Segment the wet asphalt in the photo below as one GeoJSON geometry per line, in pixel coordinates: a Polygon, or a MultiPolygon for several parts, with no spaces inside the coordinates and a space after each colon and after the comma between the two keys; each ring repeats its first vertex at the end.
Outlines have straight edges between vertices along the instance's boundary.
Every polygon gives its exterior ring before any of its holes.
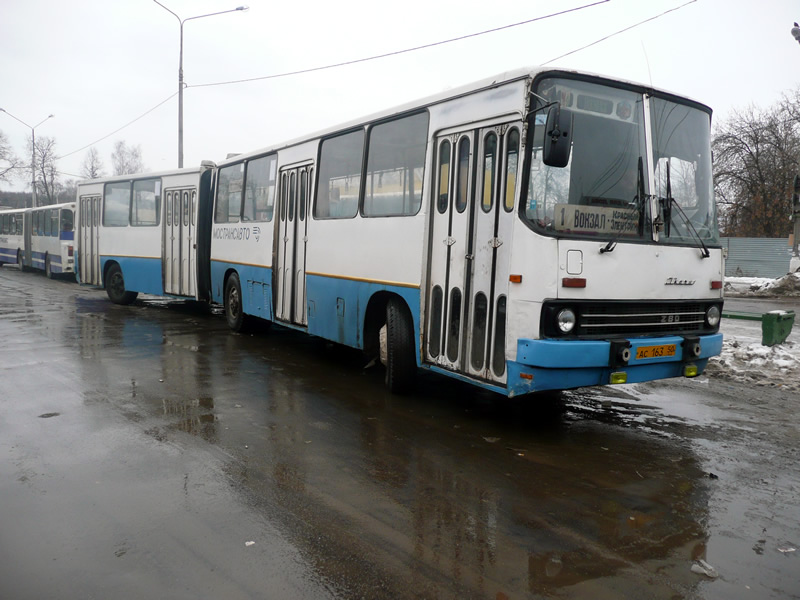
{"type": "Polygon", "coordinates": [[[404,398],[385,393],[381,367],[367,367],[359,353],[278,327],[263,327],[249,335],[230,334],[219,312],[192,303],[145,298],[128,307],[112,305],[103,292],[3,266],[0,279],[0,598],[398,598],[738,599],[800,597],[800,469],[798,465],[797,398],[777,381],[755,386],[706,377],[572,392],[508,402],[441,377],[422,375],[414,393],[404,398]]]}

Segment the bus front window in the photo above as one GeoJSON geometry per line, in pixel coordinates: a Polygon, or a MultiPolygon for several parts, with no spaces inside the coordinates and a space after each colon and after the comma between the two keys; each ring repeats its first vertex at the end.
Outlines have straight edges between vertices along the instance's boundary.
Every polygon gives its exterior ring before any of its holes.
{"type": "Polygon", "coordinates": [[[718,232],[713,193],[710,153],[710,119],[709,114],[696,108],[655,97],[649,99],[653,136],[653,162],[655,173],[655,194],[659,197],[660,220],[663,224],[659,239],[662,244],[696,244],[696,236],[705,243],[718,244],[718,232]]]}
{"type": "Polygon", "coordinates": [[[535,93],[548,103],[557,102],[574,114],[572,146],[569,163],[565,168],[548,167],[541,161],[546,117],[544,110],[535,114],[528,128],[534,135],[528,150],[530,166],[525,215],[535,229],[552,235],[588,237],[603,239],[650,237],[647,195],[647,155],[645,144],[643,101],[641,94],[584,81],[551,78],[542,80],[535,93]]]}

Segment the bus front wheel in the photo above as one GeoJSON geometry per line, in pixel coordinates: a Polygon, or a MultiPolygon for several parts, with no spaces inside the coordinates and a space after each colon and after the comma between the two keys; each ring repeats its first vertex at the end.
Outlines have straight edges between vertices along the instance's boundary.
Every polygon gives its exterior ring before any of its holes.
{"type": "Polygon", "coordinates": [[[396,298],[391,298],[387,304],[386,311],[386,358],[385,362],[386,372],[385,383],[390,392],[400,394],[408,392],[412,386],[416,373],[416,363],[412,317],[404,302],[396,298]]]}
{"type": "Polygon", "coordinates": [[[138,296],[138,292],[126,291],[124,281],[121,269],[118,264],[113,264],[109,269],[106,275],[105,282],[105,286],[107,294],[110,300],[116,304],[125,305],[131,304],[138,296]]]}
{"type": "Polygon", "coordinates": [[[247,328],[248,320],[243,310],[241,286],[238,275],[232,272],[225,284],[224,303],[224,310],[227,323],[230,329],[235,332],[244,332],[247,328]]]}

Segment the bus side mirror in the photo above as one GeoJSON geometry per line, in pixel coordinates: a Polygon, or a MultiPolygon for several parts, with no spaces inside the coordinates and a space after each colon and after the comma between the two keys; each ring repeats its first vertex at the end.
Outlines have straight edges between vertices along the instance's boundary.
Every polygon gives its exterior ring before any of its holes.
{"type": "Polygon", "coordinates": [[[543,161],[545,165],[562,168],[568,164],[570,156],[573,120],[573,114],[570,110],[561,108],[559,104],[555,104],[548,110],[545,128],[545,133],[543,153],[543,161]]]}

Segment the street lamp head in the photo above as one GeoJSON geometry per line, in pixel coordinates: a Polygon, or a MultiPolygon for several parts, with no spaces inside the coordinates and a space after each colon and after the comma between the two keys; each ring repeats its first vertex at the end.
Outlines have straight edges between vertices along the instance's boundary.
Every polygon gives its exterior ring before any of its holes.
{"type": "Polygon", "coordinates": [[[800,43],[800,24],[799,26],[797,22],[795,22],[793,28],[791,29],[791,33],[795,39],[796,40],[800,43]]]}
{"type": "Polygon", "coordinates": [[[249,10],[249,6],[245,5],[243,5],[238,7],[234,10],[239,11],[245,11],[249,10]]]}

